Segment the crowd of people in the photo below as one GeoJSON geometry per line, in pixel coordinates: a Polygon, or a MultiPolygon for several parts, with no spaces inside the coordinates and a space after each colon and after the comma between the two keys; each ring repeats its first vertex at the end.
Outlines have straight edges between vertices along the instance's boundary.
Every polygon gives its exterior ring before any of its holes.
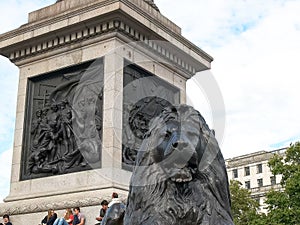
{"type": "Polygon", "coordinates": [[[71,208],[67,208],[65,212],[63,217],[59,218],[57,216],[53,209],[48,210],[48,216],[47,214],[43,220],[42,220],[40,225],[84,225],[85,223],[85,216],[81,213],[80,212],[80,208],[78,207],[76,207],[72,210],[74,210],[74,216],[71,208]]]}
{"type": "MultiPolygon", "coordinates": [[[[48,213],[43,220],[42,220],[40,225],[84,225],[86,220],[84,215],[80,212],[80,208],[76,206],[73,210],[74,212],[74,216],[72,210],[68,207],[65,212],[63,217],[59,218],[53,209],[48,210],[48,213]]],[[[112,199],[110,203],[106,200],[101,201],[101,208],[99,214],[95,219],[98,221],[95,225],[102,225],[102,223],[109,208],[110,207],[117,203],[121,203],[121,201],[118,196],[118,195],[115,191],[112,195],[112,199]]],[[[8,223],[4,225],[13,225],[10,223],[8,223]]]]}
{"type": "MultiPolygon", "coordinates": [[[[63,217],[59,218],[53,209],[48,209],[48,214],[44,217],[39,225],[85,225],[86,219],[84,215],[80,212],[80,208],[78,207],[74,207],[72,212],[72,208],[67,208],[64,213],[63,217]],[[74,215],[73,213],[74,210],[74,215]]],[[[109,203],[106,199],[101,202],[101,206],[99,214],[95,219],[98,221],[95,225],[103,225],[107,219],[105,216],[109,210],[109,208],[114,208],[111,206],[115,205],[119,205],[122,204],[123,206],[121,199],[119,199],[117,192],[113,192],[112,195],[112,199],[109,203]]],[[[0,225],[13,225],[10,221],[9,216],[10,215],[6,214],[4,215],[3,216],[3,223],[0,223],[0,225]]]]}

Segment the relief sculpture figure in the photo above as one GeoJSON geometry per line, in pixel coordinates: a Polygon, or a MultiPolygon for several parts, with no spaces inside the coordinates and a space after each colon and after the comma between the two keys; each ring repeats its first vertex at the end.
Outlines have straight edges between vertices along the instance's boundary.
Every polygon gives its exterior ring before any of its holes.
{"type": "Polygon", "coordinates": [[[42,110],[40,109],[39,108],[36,112],[36,118],[33,120],[31,130],[32,140],[33,140],[31,152],[32,151],[38,147],[38,139],[40,135],[41,131],[42,114],[42,110]]]}
{"type": "MultiPolygon", "coordinates": [[[[100,163],[101,151],[102,115],[102,103],[101,74],[98,73],[101,71],[101,65],[99,66],[92,66],[87,69],[71,75],[70,79],[61,78],[65,80],[52,88],[44,97],[41,108],[41,97],[35,97],[39,102],[34,105],[38,105],[34,112],[30,128],[30,143],[27,160],[27,176],[43,174],[61,174],[96,163],[100,163]]],[[[36,92],[41,94],[41,91],[36,92]]]]}
{"type": "Polygon", "coordinates": [[[64,151],[63,155],[67,155],[74,147],[73,135],[72,130],[72,112],[70,108],[68,106],[68,102],[65,98],[65,100],[62,100],[60,104],[61,113],[60,117],[61,121],[61,126],[60,135],[65,148],[65,153],[64,151]]]}

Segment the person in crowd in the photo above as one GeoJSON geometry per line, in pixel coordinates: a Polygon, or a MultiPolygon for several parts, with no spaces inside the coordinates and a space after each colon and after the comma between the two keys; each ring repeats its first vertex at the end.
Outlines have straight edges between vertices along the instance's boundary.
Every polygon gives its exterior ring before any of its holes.
{"type": "Polygon", "coordinates": [[[45,217],[41,222],[43,225],[53,225],[54,223],[57,218],[57,214],[55,213],[53,209],[49,209],[48,211],[48,215],[46,216],[45,217]]]}
{"type": "Polygon", "coordinates": [[[124,214],[125,216],[125,210],[126,206],[122,203],[121,199],[119,199],[118,194],[115,192],[113,192],[112,197],[112,201],[108,204],[108,208],[103,219],[102,220],[101,225],[116,224],[123,224],[124,214]]]}
{"type": "Polygon", "coordinates": [[[3,223],[0,223],[0,225],[12,225],[11,221],[10,223],[9,215],[8,214],[4,214],[6,215],[3,215],[3,223]]]}
{"type": "Polygon", "coordinates": [[[119,198],[117,193],[115,192],[113,192],[112,195],[112,200],[108,205],[108,207],[111,207],[113,204],[118,203],[122,203],[122,202],[119,198]]]}
{"type": "Polygon", "coordinates": [[[85,216],[81,213],[80,212],[80,208],[78,207],[76,207],[73,209],[75,213],[73,224],[74,225],[84,225],[85,223],[85,216]]]}
{"type": "Polygon", "coordinates": [[[105,215],[106,212],[108,208],[108,202],[107,200],[103,200],[101,203],[101,207],[100,212],[98,217],[96,217],[96,220],[101,222],[94,225],[100,225],[102,220],[105,215]]]}
{"type": "Polygon", "coordinates": [[[67,208],[64,214],[64,217],[60,218],[57,218],[54,223],[53,225],[72,225],[73,223],[74,217],[71,209],[69,208],[67,208]]]}

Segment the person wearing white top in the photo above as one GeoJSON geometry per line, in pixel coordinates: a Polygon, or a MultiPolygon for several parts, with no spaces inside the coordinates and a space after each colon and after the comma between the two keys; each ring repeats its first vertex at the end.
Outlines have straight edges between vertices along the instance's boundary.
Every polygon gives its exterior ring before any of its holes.
{"type": "Polygon", "coordinates": [[[118,198],[118,194],[115,192],[113,192],[112,196],[112,200],[111,201],[108,205],[108,207],[111,207],[113,204],[118,203],[122,203],[121,199],[118,198]]]}

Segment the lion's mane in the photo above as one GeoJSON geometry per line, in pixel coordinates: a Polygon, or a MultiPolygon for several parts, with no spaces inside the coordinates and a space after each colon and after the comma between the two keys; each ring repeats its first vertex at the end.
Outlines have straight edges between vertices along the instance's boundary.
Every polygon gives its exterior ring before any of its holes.
{"type": "Polygon", "coordinates": [[[137,156],[136,163],[131,180],[124,222],[125,225],[233,225],[230,211],[230,198],[228,184],[228,180],[224,160],[213,132],[209,128],[204,119],[199,112],[187,105],[167,107],[159,117],[154,119],[139,151],[137,156]],[[164,152],[160,152],[157,141],[159,137],[164,136],[166,124],[170,123],[180,124],[180,136],[173,135],[171,139],[172,148],[166,147],[164,152]],[[195,141],[191,138],[185,142],[180,140],[197,134],[195,141]],[[183,147],[179,146],[181,143],[183,147]]]}

